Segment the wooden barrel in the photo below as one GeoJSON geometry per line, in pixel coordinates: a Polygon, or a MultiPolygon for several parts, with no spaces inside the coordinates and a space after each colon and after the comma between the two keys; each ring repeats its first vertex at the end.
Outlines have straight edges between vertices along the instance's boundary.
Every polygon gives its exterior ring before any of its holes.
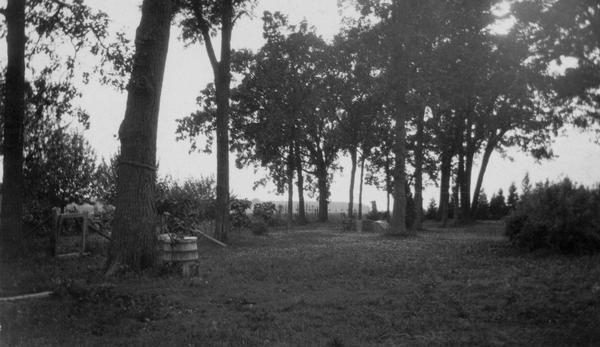
{"type": "Polygon", "coordinates": [[[189,262],[197,260],[198,258],[197,237],[174,238],[167,234],[159,235],[160,257],[163,262],[189,262]]]}

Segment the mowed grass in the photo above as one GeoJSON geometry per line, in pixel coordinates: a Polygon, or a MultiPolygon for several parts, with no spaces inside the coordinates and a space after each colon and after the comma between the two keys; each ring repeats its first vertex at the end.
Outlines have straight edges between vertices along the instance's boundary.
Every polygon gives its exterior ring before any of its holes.
{"type": "Polygon", "coordinates": [[[7,345],[56,346],[102,345],[205,346],[270,346],[518,345],[600,345],[600,255],[572,257],[543,254],[526,254],[512,249],[502,235],[503,225],[498,223],[446,229],[430,225],[416,237],[400,238],[376,234],[342,232],[326,225],[291,231],[282,231],[259,237],[234,232],[230,247],[223,250],[201,240],[198,276],[186,279],[169,273],[123,276],[110,283],[89,276],[89,265],[85,270],[87,282],[65,286],[52,298],[0,304],[0,341],[7,345]]]}

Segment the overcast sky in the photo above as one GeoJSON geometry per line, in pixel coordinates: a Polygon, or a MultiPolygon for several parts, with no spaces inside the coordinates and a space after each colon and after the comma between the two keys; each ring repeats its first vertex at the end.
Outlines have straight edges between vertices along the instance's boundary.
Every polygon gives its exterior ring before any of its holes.
{"type": "MultiPolygon", "coordinates": [[[[214,78],[203,46],[197,45],[185,48],[179,39],[179,30],[173,27],[165,75],[159,121],[158,146],[159,174],[168,174],[180,179],[191,177],[214,175],[216,168],[216,156],[198,153],[188,154],[188,143],[175,141],[176,119],[187,115],[197,109],[195,99],[199,93],[214,78]]],[[[500,188],[506,189],[512,181],[520,182],[527,171],[533,181],[549,179],[554,180],[568,176],[580,183],[591,185],[600,181],[600,145],[593,143],[591,135],[570,130],[566,135],[557,139],[554,149],[559,158],[539,163],[516,151],[509,151],[510,160],[494,152],[485,178],[484,187],[488,195],[500,188]]],[[[339,30],[341,20],[337,6],[337,0],[259,0],[253,18],[244,18],[234,29],[232,46],[237,49],[244,48],[257,49],[263,44],[261,15],[263,11],[280,11],[288,15],[292,24],[306,18],[324,38],[329,39],[339,30]]],[[[126,94],[121,94],[105,87],[92,84],[82,89],[84,95],[81,104],[91,114],[91,128],[85,134],[100,156],[108,157],[117,151],[118,145],[116,134],[125,111],[126,94]]],[[[87,0],[89,5],[107,12],[112,19],[113,29],[124,30],[132,40],[140,18],[139,6],[142,0],[87,0]]],[[[265,200],[284,200],[272,194],[273,186],[253,192],[252,187],[254,179],[262,177],[264,173],[254,174],[252,169],[238,170],[231,162],[231,189],[237,196],[265,200]]],[[[341,159],[344,172],[336,174],[332,188],[331,201],[346,201],[348,196],[349,176],[349,160],[341,159]]],[[[376,200],[380,209],[384,208],[385,194],[366,186],[363,201],[366,205],[372,200],[376,200]]],[[[425,201],[438,196],[439,191],[430,183],[425,192],[425,201]]],[[[1,56],[5,59],[6,47],[3,43],[1,56]]],[[[473,177],[475,181],[478,168],[475,166],[473,177]]]]}

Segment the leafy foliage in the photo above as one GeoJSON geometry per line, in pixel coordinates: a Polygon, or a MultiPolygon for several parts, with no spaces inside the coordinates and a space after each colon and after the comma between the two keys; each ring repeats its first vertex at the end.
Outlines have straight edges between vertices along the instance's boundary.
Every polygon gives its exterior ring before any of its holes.
{"type": "Polygon", "coordinates": [[[508,209],[504,195],[501,188],[496,195],[495,193],[490,200],[489,206],[489,210],[490,218],[495,219],[500,219],[506,216],[509,210],[508,209]]]}
{"type": "Polygon", "coordinates": [[[163,217],[163,227],[170,233],[187,234],[201,222],[214,219],[215,215],[215,208],[214,204],[215,194],[215,183],[214,179],[210,177],[197,179],[189,179],[180,184],[169,175],[158,180],[157,185],[157,200],[156,204],[158,213],[163,217]]]}
{"type": "Polygon", "coordinates": [[[255,235],[259,235],[258,236],[266,234],[269,231],[267,222],[261,220],[256,220],[251,222],[250,227],[251,232],[255,235]]]}
{"type": "MultiPolygon", "coordinates": [[[[96,156],[94,151],[81,133],[71,130],[70,124],[76,120],[85,130],[89,124],[89,115],[76,105],[74,101],[78,94],[75,88],[69,82],[52,82],[50,71],[42,71],[37,79],[26,84],[26,109],[24,129],[24,157],[23,172],[25,185],[29,188],[25,191],[25,205],[28,213],[25,217],[28,222],[38,223],[44,220],[52,207],[61,207],[70,202],[80,202],[94,198],[95,177],[89,173],[94,173],[96,169],[96,156]]],[[[0,82],[0,108],[3,108],[5,84],[0,82]]],[[[0,126],[4,124],[2,119],[0,126]]]]}
{"type": "Polygon", "coordinates": [[[250,224],[250,219],[246,211],[252,206],[252,202],[246,199],[232,199],[230,206],[230,215],[232,226],[238,228],[248,227],[250,224]]]}
{"type": "Polygon", "coordinates": [[[58,131],[52,131],[45,136],[36,138],[32,150],[28,152],[25,158],[25,166],[24,170],[25,182],[28,188],[27,193],[30,200],[45,201],[50,206],[63,206],[72,201],[80,202],[91,199],[93,195],[94,176],[89,173],[95,172],[95,154],[91,147],[81,134],[58,131]]]}
{"type": "Polygon", "coordinates": [[[268,223],[274,216],[276,212],[276,207],[274,203],[270,202],[265,202],[261,203],[257,203],[253,205],[253,216],[259,220],[268,223]]]}
{"type": "Polygon", "coordinates": [[[116,200],[118,172],[118,165],[119,155],[117,154],[110,158],[108,162],[103,158],[101,163],[98,165],[94,175],[94,196],[102,202],[114,205],[116,200]]]}
{"type": "Polygon", "coordinates": [[[426,210],[424,217],[428,220],[436,220],[438,216],[438,209],[436,203],[437,202],[433,199],[431,199],[426,210]]]}
{"type": "Polygon", "coordinates": [[[506,224],[506,234],[515,246],[529,250],[548,249],[564,253],[587,253],[600,251],[600,191],[598,187],[591,189],[576,185],[567,178],[559,183],[549,183],[539,184],[529,193],[523,195],[516,209],[508,218],[506,224]]]}
{"type": "Polygon", "coordinates": [[[519,195],[518,195],[516,186],[514,182],[512,182],[508,189],[508,195],[506,203],[507,207],[509,211],[513,211],[516,209],[519,199],[519,195]]]}
{"type": "Polygon", "coordinates": [[[517,20],[517,27],[524,39],[528,41],[531,51],[532,63],[547,68],[554,64],[563,68],[564,72],[551,75],[552,91],[548,96],[554,105],[560,107],[556,109],[575,125],[586,128],[599,121],[600,94],[597,89],[600,85],[600,60],[598,56],[598,50],[600,46],[600,28],[597,24],[600,20],[600,2],[593,0],[555,0],[549,1],[531,0],[515,3],[513,11],[517,20]]]}
{"type": "Polygon", "coordinates": [[[479,220],[486,220],[490,218],[490,204],[488,200],[487,196],[484,190],[482,189],[479,195],[477,208],[474,212],[474,217],[479,220]]]}

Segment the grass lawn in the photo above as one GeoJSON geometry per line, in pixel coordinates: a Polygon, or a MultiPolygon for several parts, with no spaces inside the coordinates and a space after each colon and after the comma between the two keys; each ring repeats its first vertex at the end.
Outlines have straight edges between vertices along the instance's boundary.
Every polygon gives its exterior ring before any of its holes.
{"type": "Polygon", "coordinates": [[[51,284],[59,289],[54,297],[0,304],[0,344],[33,346],[130,345],[208,346],[213,345],[338,346],[414,345],[600,345],[600,255],[573,257],[542,254],[525,254],[512,249],[502,235],[503,225],[487,223],[460,229],[442,229],[426,224],[427,230],[412,238],[395,238],[378,234],[347,233],[322,225],[300,230],[275,232],[261,237],[238,233],[233,234],[230,248],[224,249],[200,241],[199,277],[181,278],[168,272],[125,276],[104,283],[97,270],[102,265],[99,257],[40,264],[40,268],[52,269],[51,284]],[[70,282],[59,279],[67,273],[80,278],[70,282]]]}

